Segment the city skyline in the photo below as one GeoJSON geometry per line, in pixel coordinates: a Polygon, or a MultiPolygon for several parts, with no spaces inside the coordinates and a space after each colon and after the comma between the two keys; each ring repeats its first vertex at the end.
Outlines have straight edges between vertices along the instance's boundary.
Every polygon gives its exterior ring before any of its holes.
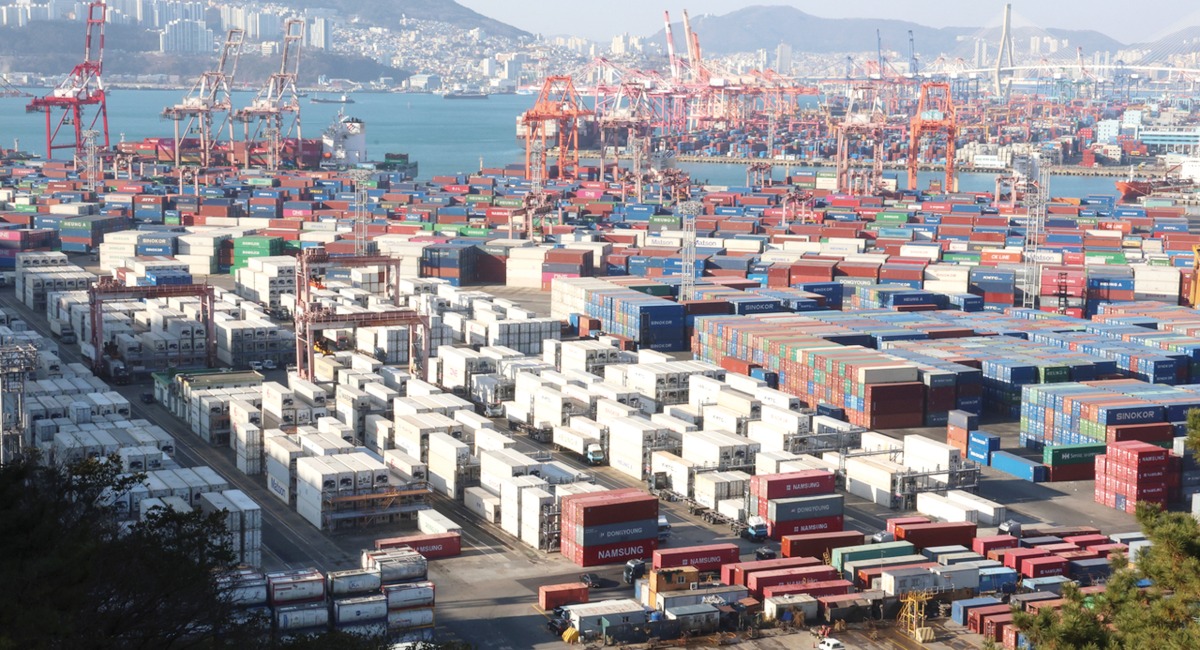
{"type": "MultiPolygon", "coordinates": [[[[673,21],[680,21],[685,8],[693,18],[703,14],[723,15],[750,6],[787,5],[824,18],[878,18],[910,21],[932,27],[975,27],[998,26],[1001,22],[1005,0],[981,0],[969,3],[949,2],[943,0],[904,2],[889,0],[863,0],[835,5],[799,1],[761,0],[693,0],[683,3],[647,3],[636,0],[612,0],[600,4],[579,2],[545,3],[540,0],[457,0],[463,5],[481,14],[524,30],[545,35],[573,35],[603,42],[622,32],[642,37],[661,30],[664,10],[671,12],[673,21]]],[[[1130,12],[1128,3],[1117,0],[1094,0],[1087,2],[1036,2],[1032,0],[1011,0],[1015,25],[1027,24],[1064,29],[1088,29],[1098,31],[1127,44],[1153,41],[1186,26],[1200,24],[1200,10],[1179,11],[1180,3],[1174,0],[1149,0],[1139,3],[1137,12],[1130,12]]]]}

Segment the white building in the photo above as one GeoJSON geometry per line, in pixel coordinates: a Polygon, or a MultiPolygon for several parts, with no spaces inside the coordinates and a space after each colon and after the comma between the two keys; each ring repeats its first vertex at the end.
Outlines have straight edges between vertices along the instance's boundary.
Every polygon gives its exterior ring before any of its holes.
{"type": "Polygon", "coordinates": [[[214,34],[203,21],[189,20],[174,20],[166,25],[160,35],[160,52],[188,53],[211,53],[215,46],[214,34]]]}

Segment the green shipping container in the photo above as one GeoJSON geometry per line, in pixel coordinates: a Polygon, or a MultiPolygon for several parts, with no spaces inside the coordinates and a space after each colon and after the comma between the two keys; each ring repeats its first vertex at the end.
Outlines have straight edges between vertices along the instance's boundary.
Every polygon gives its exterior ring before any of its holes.
{"type": "Polygon", "coordinates": [[[670,287],[667,285],[655,283],[651,284],[632,286],[627,287],[627,288],[649,295],[660,297],[670,296],[671,294],[670,287]]]}
{"type": "Polygon", "coordinates": [[[980,255],[976,253],[958,252],[945,252],[943,255],[943,262],[960,263],[978,263],[980,260],[980,255]]]}
{"type": "Polygon", "coordinates": [[[491,235],[491,230],[487,228],[473,227],[463,227],[460,232],[461,235],[465,237],[486,237],[491,235]]]}
{"type": "Polygon", "coordinates": [[[1093,251],[1084,253],[1086,262],[1094,262],[1098,260],[1106,264],[1127,264],[1126,255],[1122,252],[1093,251]]]}
{"type": "Polygon", "coordinates": [[[519,198],[505,197],[496,197],[494,203],[495,206],[500,207],[522,207],[524,204],[523,199],[519,198]]]}
{"type": "Polygon", "coordinates": [[[837,571],[842,571],[846,563],[864,559],[895,557],[912,554],[915,547],[912,543],[905,541],[896,541],[878,544],[870,544],[837,548],[832,550],[830,563],[837,571]]]}
{"type": "Polygon", "coordinates": [[[1087,443],[1081,444],[1043,447],[1043,465],[1054,466],[1093,463],[1096,456],[1106,454],[1107,443],[1087,443]]]}

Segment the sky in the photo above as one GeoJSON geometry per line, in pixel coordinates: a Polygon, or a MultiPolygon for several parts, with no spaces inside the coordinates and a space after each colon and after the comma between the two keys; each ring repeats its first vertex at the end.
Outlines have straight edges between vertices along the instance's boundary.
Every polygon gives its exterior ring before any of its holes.
{"type": "MultiPolygon", "coordinates": [[[[812,14],[826,18],[867,17],[902,19],[933,27],[983,27],[1001,24],[1004,0],[850,0],[836,3],[793,0],[687,0],[683,3],[639,0],[456,0],[461,4],[483,14],[527,31],[547,35],[574,35],[604,42],[621,33],[642,36],[653,34],[663,26],[663,10],[671,11],[672,21],[680,21],[685,8],[693,18],[704,13],[723,14],[752,5],[790,5],[812,14]]],[[[1031,23],[1044,27],[1094,29],[1125,43],[1154,40],[1184,26],[1200,24],[1200,12],[1190,0],[1099,0],[1011,0],[1015,24],[1031,23]]]]}

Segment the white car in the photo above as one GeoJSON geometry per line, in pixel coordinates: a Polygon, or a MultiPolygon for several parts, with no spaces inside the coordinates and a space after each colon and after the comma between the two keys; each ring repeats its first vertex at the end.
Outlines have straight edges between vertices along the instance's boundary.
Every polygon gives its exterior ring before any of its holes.
{"type": "Polygon", "coordinates": [[[275,370],[277,367],[276,362],[270,359],[262,361],[262,367],[267,370],[275,370]]]}
{"type": "Polygon", "coordinates": [[[846,650],[846,646],[841,641],[830,638],[823,638],[817,646],[819,650],[846,650]]]}
{"type": "Polygon", "coordinates": [[[249,368],[254,371],[260,371],[264,369],[264,364],[260,361],[251,361],[249,364],[249,368]]]}

